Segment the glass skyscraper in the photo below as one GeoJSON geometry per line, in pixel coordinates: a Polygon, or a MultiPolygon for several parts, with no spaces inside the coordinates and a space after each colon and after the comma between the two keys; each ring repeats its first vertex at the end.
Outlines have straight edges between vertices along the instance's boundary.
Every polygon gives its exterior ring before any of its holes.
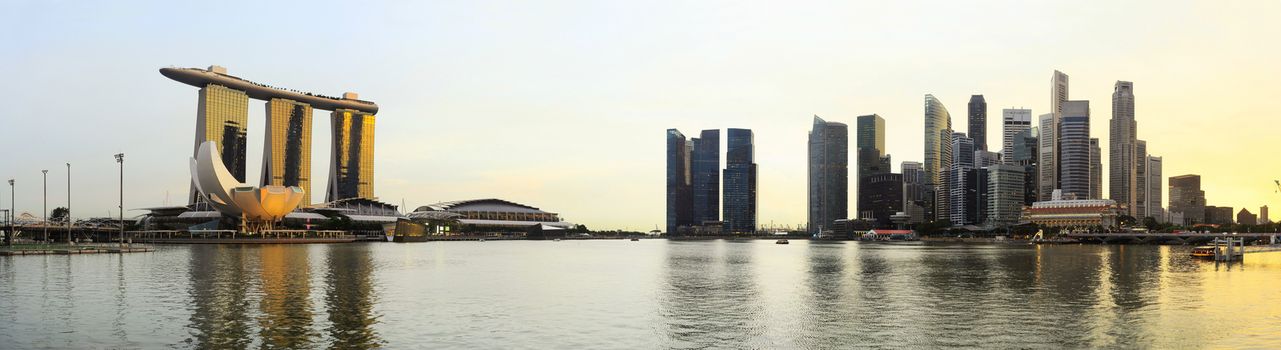
{"type": "Polygon", "coordinates": [[[757,216],[757,166],[754,162],[754,137],[751,129],[736,129],[732,128],[727,130],[727,141],[726,164],[723,177],[724,185],[723,215],[725,231],[732,233],[750,233],[755,231],[757,216]]]}
{"type": "Polygon", "coordinates": [[[1110,121],[1109,136],[1109,198],[1121,205],[1123,212],[1140,219],[1142,218],[1139,192],[1141,191],[1138,176],[1138,166],[1146,160],[1146,154],[1139,152],[1137,148],[1137,125],[1135,118],[1133,83],[1125,81],[1116,81],[1114,88],[1114,92],[1112,96],[1112,117],[1110,121]]]}
{"type": "Polygon", "coordinates": [[[375,116],[369,113],[346,109],[338,109],[331,112],[332,130],[331,173],[329,191],[326,201],[354,198],[373,199],[374,139],[375,116]]]}
{"type": "Polygon", "coordinates": [[[692,139],[692,162],[691,172],[693,223],[698,224],[710,221],[720,221],[720,130],[703,130],[698,138],[692,139]]]}
{"type": "Polygon", "coordinates": [[[285,99],[273,98],[266,103],[266,133],[264,145],[263,167],[261,185],[296,186],[304,190],[303,206],[311,205],[311,159],[312,107],[308,104],[285,99]]]}
{"type": "MultiPolygon", "coordinates": [[[[200,144],[206,141],[215,141],[224,164],[237,181],[245,182],[247,141],[248,95],[243,91],[232,89],[216,84],[207,84],[199,90],[195,146],[193,150],[193,158],[200,144]]],[[[194,204],[198,197],[196,188],[193,184],[190,191],[189,202],[194,204]]]]}
{"type": "Polygon", "coordinates": [[[813,233],[818,233],[825,229],[829,229],[835,220],[848,218],[848,128],[846,124],[826,121],[814,115],[813,128],[809,134],[808,146],[808,230],[813,233]]]}
{"type": "Polygon", "coordinates": [[[952,128],[950,115],[941,102],[931,95],[927,94],[924,100],[924,146],[923,169],[925,173],[926,186],[931,193],[930,197],[933,202],[926,206],[926,216],[934,220],[945,220],[949,219],[946,183],[943,173],[951,167],[952,157],[952,128]]]}
{"type": "Polygon", "coordinates": [[[1091,198],[1091,177],[1092,153],[1089,134],[1090,128],[1089,101],[1066,101],[1063,105],[1059,139],[1059,173],[1059,187],[1064,195],[1072,194],[1078,199],[1091,198]]]}
{"type": "Polygon", "coordinates": [[[666,218],[666,234],[677,234],[679,227],[688,225],[693,222],[693,211],[691,199],[692,190],[691,186],[690,155],[690,145],[685,136],[676,129],[668,129],[666,133],[666,153],[667,157],[666,184],[666,199],[667,203],[666,218]]]}
{"type": "Polygon", "coordinates": [[[976,150],[987,150],[986,127],[987,105],[983,95],[972,95],[968,105],[968,127],[967,131],[969,135],[973,140],[976,150]]]}

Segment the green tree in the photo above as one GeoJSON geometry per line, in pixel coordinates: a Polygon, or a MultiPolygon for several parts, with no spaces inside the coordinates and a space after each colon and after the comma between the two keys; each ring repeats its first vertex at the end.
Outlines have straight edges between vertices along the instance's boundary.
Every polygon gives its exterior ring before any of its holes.
{"type": "Polygon", "coordinates": [[[49,217],[49,221],[54,222],[62,222],[66,221],[67,216],[69,212],[68,208],[64,207],[58,207],[53,209],[49,217]]]}
{"type": "Polygon", "coordinates": [[[1143,225],[1151,232],[1157,232],[1160,227],[1160,223],[1153,217],[1148,216],[1143,219],[1143,225]]]}

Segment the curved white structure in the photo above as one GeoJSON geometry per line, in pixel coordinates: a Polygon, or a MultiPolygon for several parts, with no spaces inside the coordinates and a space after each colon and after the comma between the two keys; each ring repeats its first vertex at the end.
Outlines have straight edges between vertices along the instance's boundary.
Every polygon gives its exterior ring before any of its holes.
{"type": "Polygon", "coordinates": [[[270,229],[273,224],[298,207],[303,199],[304,190],[298,187],[268,186],[258,188],[245,184],[239,183],[224,165],[213,141],[206,141],[199,146],[196,158],[190,160],[190,167],[193,183],[202,196],[216,209],[224,214],[241,217],[247,227],[252,230],[263,229],[270,229]]]}

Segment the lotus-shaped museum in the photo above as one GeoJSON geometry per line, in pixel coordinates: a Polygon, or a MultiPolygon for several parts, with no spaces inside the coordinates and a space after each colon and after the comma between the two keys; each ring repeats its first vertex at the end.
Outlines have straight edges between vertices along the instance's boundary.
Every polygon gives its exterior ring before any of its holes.
{"type": "Polygon", "coordinates": [[[272,185],[260,187],[256,187],[238,182],[224,164],[213,141],[206,141],[199,146],[196,157],[190,160],[190,167],[193,183],[204,200],[221,213],[242,219],[241,230],[253,232],[270,229],[286,215],[298,207],[304,198],[304,191],[301,187],[272,185]]]}

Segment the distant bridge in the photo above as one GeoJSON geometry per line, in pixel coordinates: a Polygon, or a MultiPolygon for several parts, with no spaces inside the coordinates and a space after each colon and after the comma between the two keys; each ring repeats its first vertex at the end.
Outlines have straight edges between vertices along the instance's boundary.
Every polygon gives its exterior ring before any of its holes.
{"type": "Polygon", "coordinates": [[[1232,237],[1241,238],[1248,242],[1264,240],[1268,243],[1273,244],[1281,242],[1281,233],[1197,233],[1193,232],[1183,233],[1137,233],[1130,232],[1126,233],[1068,233],[1059,235],[1085,242],[1114,243],[1136,243],[1159,244],[1163,243],[1188,244],[1196,244],[1209,242],[1216,238],[1232,237]]]}

